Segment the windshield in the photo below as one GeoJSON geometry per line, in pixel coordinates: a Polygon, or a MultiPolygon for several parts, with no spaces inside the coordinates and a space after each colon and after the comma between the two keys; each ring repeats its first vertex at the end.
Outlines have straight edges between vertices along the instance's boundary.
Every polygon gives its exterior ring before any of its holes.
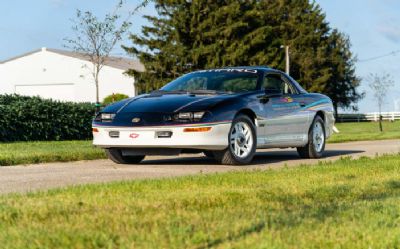
{"type": "Polygon", "coordinates": [[[171,82],[159,90],[165,91],[175,91],[198,92],[213,92],[217,93],[221,92],[228,93],[235,93],[256,90],[257,86],[258,76],[257,70],[241,69],[216,69],[214,70],[206,70],[194,72],[183,76],[171,82]]]}

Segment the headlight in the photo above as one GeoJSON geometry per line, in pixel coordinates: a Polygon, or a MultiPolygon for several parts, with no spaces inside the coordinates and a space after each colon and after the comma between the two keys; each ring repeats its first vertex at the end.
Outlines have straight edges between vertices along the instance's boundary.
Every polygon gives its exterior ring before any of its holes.
{"type": "Polygon", "coordinates": [[[193,119],[194,119],[197,120],[195,119],[199,120],[203,117],[205,112],[194,112],[193,115],[193,119]]]}
{"type": "Polygon", "coordinates": [[[204,116],[205,112],[180,112],[182,113],[178,113],[177,118],[181,120],[192,121],[190,120],[198,121],[204,116]]]}
{"type": "Polygon", "coordinates": [[[189,112],[182,112],[184,113],[179,113],[178,116],[179,119],[192,119],[193,117],[193,113],[189,112]]]}
{"type": "Polygon", "coordinates": [[[100,117],[101,122],[111,122],[114,118],[116,114],[114,113],[102,113],[101,112],[100,117]]]}

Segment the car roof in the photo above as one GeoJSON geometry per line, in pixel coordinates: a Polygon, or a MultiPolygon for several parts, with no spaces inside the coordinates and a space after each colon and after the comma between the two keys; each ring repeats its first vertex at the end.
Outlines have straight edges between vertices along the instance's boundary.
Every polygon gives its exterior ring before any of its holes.
{"type": "Polygon", "coordinates": [[[279,72],[284,73],[279,70],[271,68],[267,66],[236,66],[234,67],[224,67],[224,69],[249,69],[258,70],[266,72],[279,72]]]}
{"type": "Polygon", "coordinates": [[[231,69],[254,69],[263,70],[272,69],[266,66],[236,66],[234,67],[224,67],[226,70],[226,68],[231,69]]]}

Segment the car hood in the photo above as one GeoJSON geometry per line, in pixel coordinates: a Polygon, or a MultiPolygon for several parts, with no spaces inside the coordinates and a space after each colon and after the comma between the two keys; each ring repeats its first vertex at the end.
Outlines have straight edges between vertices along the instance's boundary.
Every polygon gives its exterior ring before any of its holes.
{"type": "Polygon", "coordinates": [[[118,113],[134,112],[138,112],[171,113],[182,111],[201,111],[206,110],[212,106],[225,99],[232,97],[232,95],[202,95],[180,94],[165,94],[155,95],[149,94],[145,95],[139,96],[128,101],[118,110],[118,113]]]}

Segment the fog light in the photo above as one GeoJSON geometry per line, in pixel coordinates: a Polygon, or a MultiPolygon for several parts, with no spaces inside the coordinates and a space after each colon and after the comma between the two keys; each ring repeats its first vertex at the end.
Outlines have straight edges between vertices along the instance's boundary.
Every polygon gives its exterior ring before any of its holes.
{"type": "Polygon", "coordinates": [[[120,132],[118,131],[110,131],[109,134],[110,137],[113,138],[119,138],[120,134],[120,132]]]}
{"type": "Polygon", "coordinates": [[[156,133],[156,137],[159,138],[168,138],[172,137],[172,134],[174,134],[170,131],[157,131],[156,133]]]}

